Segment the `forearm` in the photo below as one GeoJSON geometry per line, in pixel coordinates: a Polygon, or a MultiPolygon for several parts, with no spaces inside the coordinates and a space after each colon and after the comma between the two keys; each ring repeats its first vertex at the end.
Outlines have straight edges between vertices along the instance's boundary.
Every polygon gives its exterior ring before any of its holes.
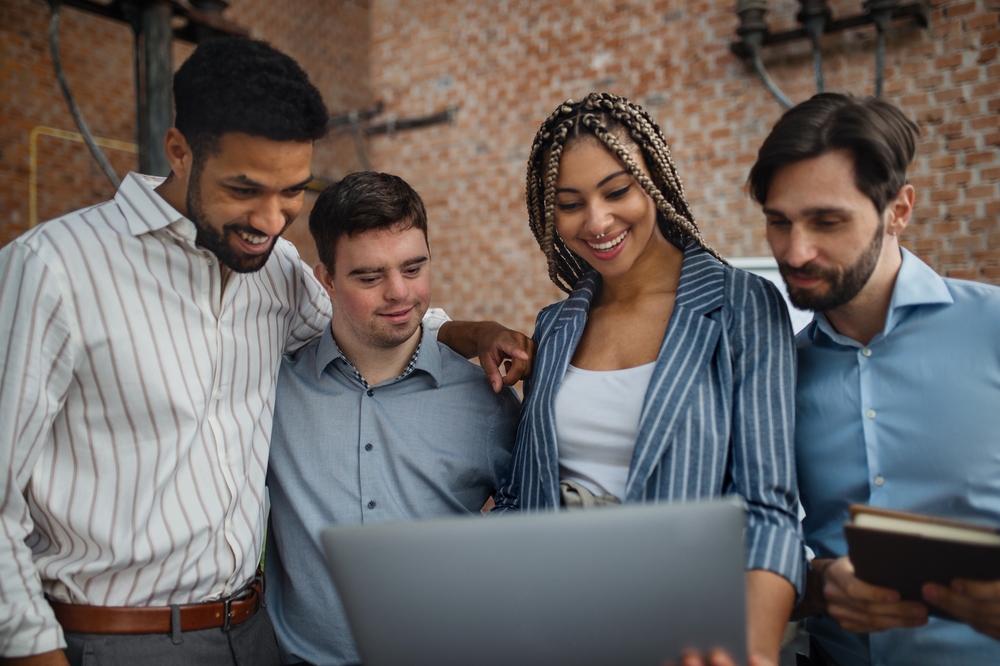
{"type": "Polygon", "coordinates": [[[751,570],[746,573],[747,593],[747,614],[748,648],[751,654],[761,655],[777,663],[783,634],[789,619],[796,595],[794,587],[784,578],[772,572],[763,570],[751,570]]]}
{"type": "Polygon", "coordinates": [[[437,340],[465,358],[475,358],[479,352],[479,339],[490,330],[495,330],[501,326],[495,322],[445,321],[441,325],[437,332],[437,340]]]}

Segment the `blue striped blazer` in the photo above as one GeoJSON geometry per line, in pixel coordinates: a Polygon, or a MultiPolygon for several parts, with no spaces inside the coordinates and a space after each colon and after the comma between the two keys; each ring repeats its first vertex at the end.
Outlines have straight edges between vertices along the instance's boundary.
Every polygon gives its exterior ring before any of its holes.
{"type": "MultiPolygon", "coordinates": [[[[804,552],[797,512],[798,496],[793,448],[794,430],[795,346],[784,300],[774,285],[757,276],[724,265],[691,241],[685,251],[675,305],[646,394],[625,492],[625,502],[682,501],[732,494],[743,496],[748,508],[747,569],[768,569],[786,578],[801,592],[804,573],[804,552]]],[[[601,277],[593,270],[580,280],[567,300],[546,307],[538,314],[534,336],[537,348],[532,378],[525,385],[521,418],[507,479],[496,496],[497,511],[553,509],[559,507],[557,440],[554,413],[555,396],[586,324],[588,309],[601,277]]]]}

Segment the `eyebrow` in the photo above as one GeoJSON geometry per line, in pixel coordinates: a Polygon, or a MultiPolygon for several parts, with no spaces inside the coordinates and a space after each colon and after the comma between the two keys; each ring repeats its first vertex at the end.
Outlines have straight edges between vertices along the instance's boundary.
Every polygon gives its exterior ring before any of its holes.
{"type": "MultiPolygon", "coordinates": [[[[267,189],[264,185],[255,181],[244,174],[237,175],[225,178],[224,180],[232,184],[237,183],[243,185],[260,189],[267,189]]],[[[284,190],[304,188],[315,178],[311,175],[307,178],[300,182],[282,189],[284,190]]]]}
{"type": "MultiPolygon", "coordinates": [[[[831,206],[819,207],[808,208],[802,211],[802,215],[806,217],[812,217],[831,214],[836,215],[849,215],[851,212],[844,208],[831,206]]],[[[787,217],[784,212],[772,208],[764,207],[762,210],[765,215],[771,215],[781,217],[787,217]]]]}
{"type": "MultiPolygon", "coordinates": [[[[373,267],[366,267],[362,266],[354,269],[347,274],[349,276],[375,274],[387,272],[388,267],[383,266],[373,267]]],[[[400,266],[402,268],[408,268],[420,264],[425,263],[430,260],[428,255],[423,255],[403,262],[400,266]]]]}
{"type": "MultiPolygon", "coordinates": [[[[615,178],[624,174],[628,175],[630,173],[626,170],[620,170],[607,176],[598,183],[595,187],[599,188],[615,178]]],[[[579,194],[579,190],[571,188],[557,188],[556,193],[566,192],[579,194]]]]}

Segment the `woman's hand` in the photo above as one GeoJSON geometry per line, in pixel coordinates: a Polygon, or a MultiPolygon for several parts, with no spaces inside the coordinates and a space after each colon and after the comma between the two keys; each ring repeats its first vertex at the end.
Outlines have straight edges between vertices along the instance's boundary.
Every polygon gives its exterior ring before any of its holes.
{"type": "MultiPolygon", "coordinates": [[[[681,657],[679,663],[668,662],[663,666],[737,666],[735,661],[724,651],[720,649],[712,649],[704,657],[695,651],[687,651],[681,657]]],[[[750,655],[748,662],[749,666],[777,666],[777,663],[760,655],[750,655]]]]}

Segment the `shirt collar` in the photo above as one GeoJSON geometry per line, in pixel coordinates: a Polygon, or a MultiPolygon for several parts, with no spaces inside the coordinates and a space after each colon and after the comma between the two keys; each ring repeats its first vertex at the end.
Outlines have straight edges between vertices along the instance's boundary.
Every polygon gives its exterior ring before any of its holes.
{"type": "MultiPolygon", "coordinates": [[[[906,249],[901,247],[902,262],[896,278],[884,329],[873,341],[889,336],[903,315],[903,308],[915,306],[939,304],[952,304],[954,300],[943,278],[921,260],[906,249]]],[[[861,346],[857,342],[836,332],[824,314],[817,312],[813,322],[807,330],[810,339],[815,340],[816,334],[821,332],[836,343],[849,346],[861,346]]]]}
{"type": "Polygon", "coordinates": [[[136,236],[169,227],[181,236],[193,242],[198,234],[194,224],[164,200],[154,189],[166,180],[164,178],[129,172],[123,180],[115,196],[115,200],[125,215],[131,233],[136,236]]]}
{"type": "MultiPolygon", "coordinates": [[[[421,370],[429,374],[435,387],[440,386],[442,367],[441,353],[435,340],[431,338],[425,346],[423,327],[421,325],[421,340],[402,374],[392,380],[392,382],[403,380],[417,370],[421,370]]],[[[332,326],[328,326],[320,339],[315,358],[317,378],[321,376],[328,366],[339,361],[348,374],[366,388],[370,388],[368,384],[339,348],[332,334],[332,326]]]]}

